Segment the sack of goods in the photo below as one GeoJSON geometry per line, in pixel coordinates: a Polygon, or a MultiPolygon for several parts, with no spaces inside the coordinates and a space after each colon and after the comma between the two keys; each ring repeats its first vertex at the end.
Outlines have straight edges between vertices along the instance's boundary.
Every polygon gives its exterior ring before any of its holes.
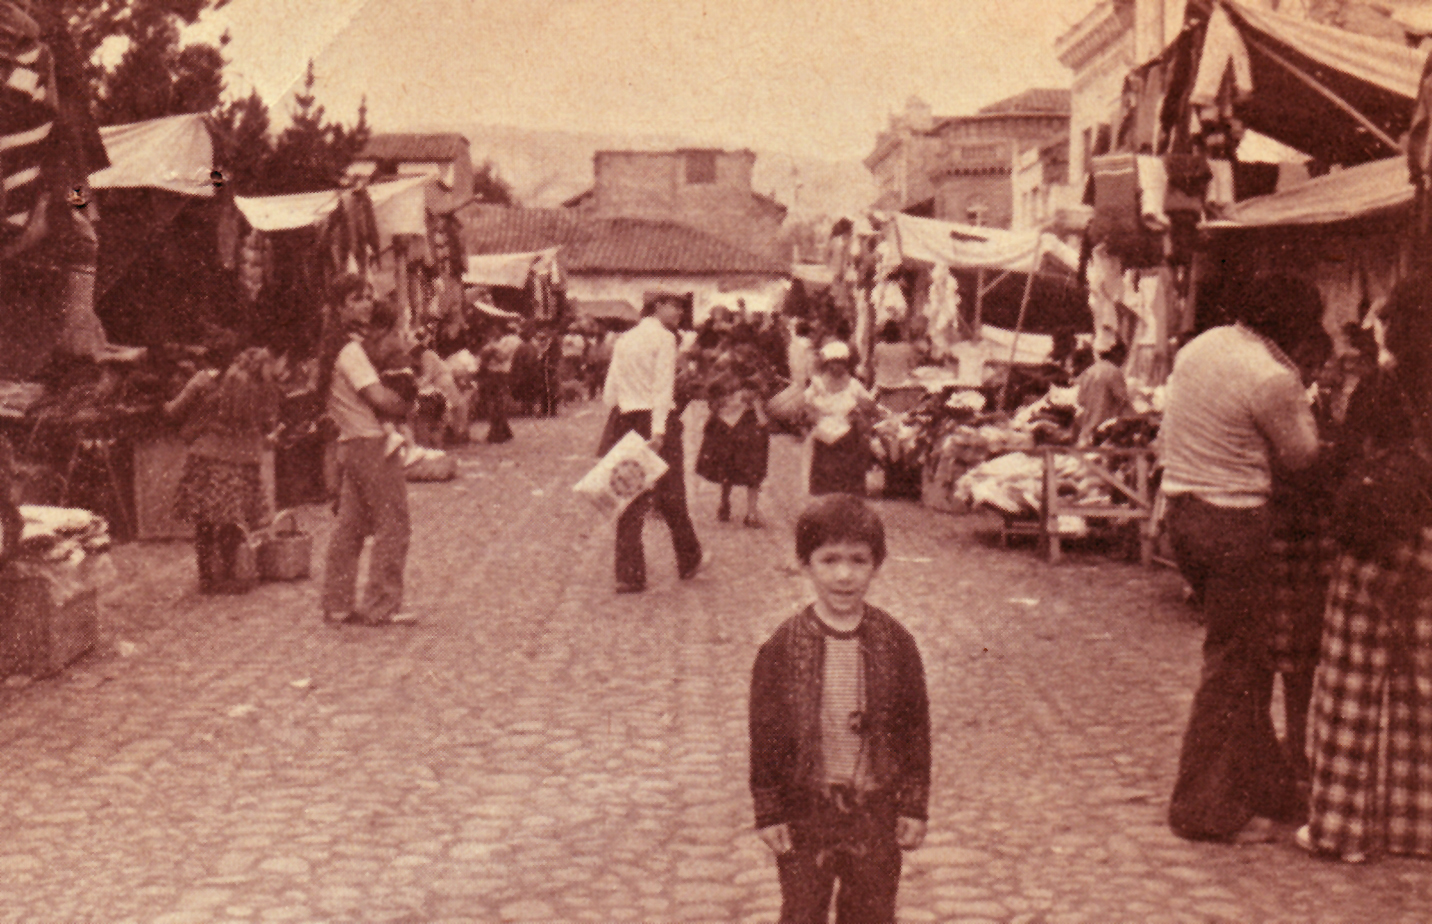
{"type": "Polygon", "coordinates": [[[666,462],[652,450],[639,433],[632,431],[624,435],[593,468],[572,489],[586,497],[602,512],[611,516],[618,516],[633,499],[653,487],[656,482],[668,469],[666,462]]]}

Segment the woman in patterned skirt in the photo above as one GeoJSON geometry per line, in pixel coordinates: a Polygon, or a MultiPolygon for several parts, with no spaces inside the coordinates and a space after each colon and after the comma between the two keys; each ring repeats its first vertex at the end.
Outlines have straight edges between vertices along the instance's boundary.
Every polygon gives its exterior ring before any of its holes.
{"type": "Polygon", "coordinates": [[[239,354],[222,373],[208,369],[198,372],[166,407],[167,415],[184,420],[182,434],[189,447],[175,502],[176,517],[193,523],[200,592],[242,592],[248,588],[244,576],[235,573],[239,547],[246,539],[247,532],[261,525],[268,513],[260,475],[261,456],[277,422],[279,391],[274,379],[274,361],[266,349],[252,348],[239,354]]]}
{"type": "Polygon", "coordinates": [[[1349,863],[1380,854],[1432,857],[1432,496],[1432,276],[1417,276],[1400,283],[1383,312],[1385,347],[1396,363],[1376,377],[1363,419],[1347,423],[1360,431],[1360,459],[1354,459],[1335,505],[1333,527],[1341,549],[1329,588],[1311,707],[1311,792],[1309,824],[1297,832],[1297,843],[1304,849],[1349,863]]]}

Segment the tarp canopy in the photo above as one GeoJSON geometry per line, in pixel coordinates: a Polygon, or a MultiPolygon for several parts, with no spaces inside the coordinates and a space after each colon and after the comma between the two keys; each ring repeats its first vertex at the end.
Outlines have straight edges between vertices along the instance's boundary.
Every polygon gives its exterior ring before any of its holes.
{"type": "Polygon", "coordinates": [[[1399,156],[1363,164],[1334,172],[1273,194],[1249,199],[1237,204],[1225,218],[1203,222],[1202,227],[1211,230],[1328,224],[1341,221],[1378,216],[1410,207],[1414,194],[1406,158],[1399,156]]]}
{"type": "Polygon", "coordinates": [[[555,266],[558,248],[551,248],[544,250],[519,253],[467,255],[467,264],[463,279],[464,283],[470,285],[497,286],[511,288],[525,288],[533,272],[550,272],[555,266]]]}
{"type": "Polygon", "coordinates": [[[191,196],[210,197],[214,196],[212,139],[201,115],[189,114],[101,128],[100,132],[111,166],[90,175],[89,183],[94,189],[155,188],[191,196]]]}
{"type": "Polygon", "coordinates": [[[994,327],[990,325],[981,325],[979,342],[990,360],[1007,363],[1011,361],[1011,350],[1014,350],[1013,363],[1023,365],[1038,365],[1046,362],[1053,347],[1053,337],[1049,335],[1021,332],[994,327]]]}
{"type": "Polygon", "coordinates": [[[635,323],[639,321],[640,313],[637,307],[628,301],[622,300],[572,300],[571,306],[575,316],[635,323]]]}
{"type": "MultiPolygon", "coordinates": [[[[344,190],[336,189],[317,192],[264,197],[235,197],[235,204],[254,229],[265,232],[295,230],[314,226],[327,219],[337,206],[344,190]]],[[[423,205],[423,185],[432,179],[428,177],[411,177],[389,182],[373,183],[365,188],[373,207],[380,234],[385,238],[395,234],[425,235],[427,231],[423,205]]]]}
{"type": "Polygon", "coordinates": [[[796,263],[791,266],[791,276],[808,287],[819,289],[829,288],[834,282],[834,270],[826,264],[796,263]]]}
{"type": "Polygon", "coordinates": [[[1397,151],[1397,141],[1408,128],[1426,53],[1390,41],[1246,6],[1231,0],[1220,0],[1213,6],[1199,57],[1190,100],[1196,107],[1213,102],[1231,69],[1236,114],[1247,127],[1328,163],[1355,164],[1390,156],[1397,151]]]}
{"type": "Polygon", "coordinates": [[[508,320],[516,320],[522,318],[522,315],[514,312],[506,311],[488,302],[478,299],[473,301],[473,307],[480,313],[493,318],[508,320]]]}
{"type": "Polygon", "coordinates": [[[955,269],[982,269],[1028,273],[1034,265],[1037,254],[1042,257],[1043,269],[1051,262],[1071,274],[1078,272],[1078,252],[1053,235],[1036,232],[1017,232],[961,224],[900,214],[885,215],[887,240],[893,243],[900,259],[945,265],[955,269]]]}

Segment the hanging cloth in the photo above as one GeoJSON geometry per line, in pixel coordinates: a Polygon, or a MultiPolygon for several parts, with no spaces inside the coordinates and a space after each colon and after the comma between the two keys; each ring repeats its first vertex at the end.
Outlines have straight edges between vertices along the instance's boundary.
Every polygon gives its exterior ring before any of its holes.
{"type": "Polygon", "coordinates": [[[1118,304],[1123,294],[1123,269],[1121,261],[1104,244],[1098,244],[1091,251],[1087,268],[1088,296],[1096,339],[1101,332],[1116,333],[1118,328],[1118,304]]]}
{"type": "Polygon", "coordinates": [[[1236,98],[1244,98],[1253,91],[1251,64],[1246,45],[1225,9],[1219,4],[1214,10],[1208,24],[1193,86],[1189,99],[1192,106],[1212,106],[1217,102],[1227,73],[1232,69],[1232,84],[1236,98]]]}
{"type": "Polygon", "coordinates": [[[937,265],[932,269],[929,298],[925,314],[928,321],[927,331],[933,356],[937,359],[942,359],[951,354],[956,344],[960,342],[960,299],[957,281],[947,265],[937,265]]]}

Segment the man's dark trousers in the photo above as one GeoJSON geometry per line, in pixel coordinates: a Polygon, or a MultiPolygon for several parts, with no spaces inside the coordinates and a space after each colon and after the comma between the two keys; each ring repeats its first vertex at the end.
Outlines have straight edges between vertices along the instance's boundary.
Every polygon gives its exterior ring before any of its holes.
{"type": "MultiPolygon", "coordinates": [[[[648,512],[653,505],[666,522],[671,532],[679,574],[684,577],[695,573],[701,562],[702,550],[687,508],[684,477],[683,430],[679,415],[673,411],[668,417],[664,442],[660,453],[669,468],[652,489],[633,500],[617,521],[615,555],[616,582],[627,587],[645,587],[646,575],[642,530],[648,512]]],[[[635,411],[617,415],[613,425],[607,428],[602,453],[628,432],[636,430],[643,438],[651,439],[651,411],[635,411]]]]}

